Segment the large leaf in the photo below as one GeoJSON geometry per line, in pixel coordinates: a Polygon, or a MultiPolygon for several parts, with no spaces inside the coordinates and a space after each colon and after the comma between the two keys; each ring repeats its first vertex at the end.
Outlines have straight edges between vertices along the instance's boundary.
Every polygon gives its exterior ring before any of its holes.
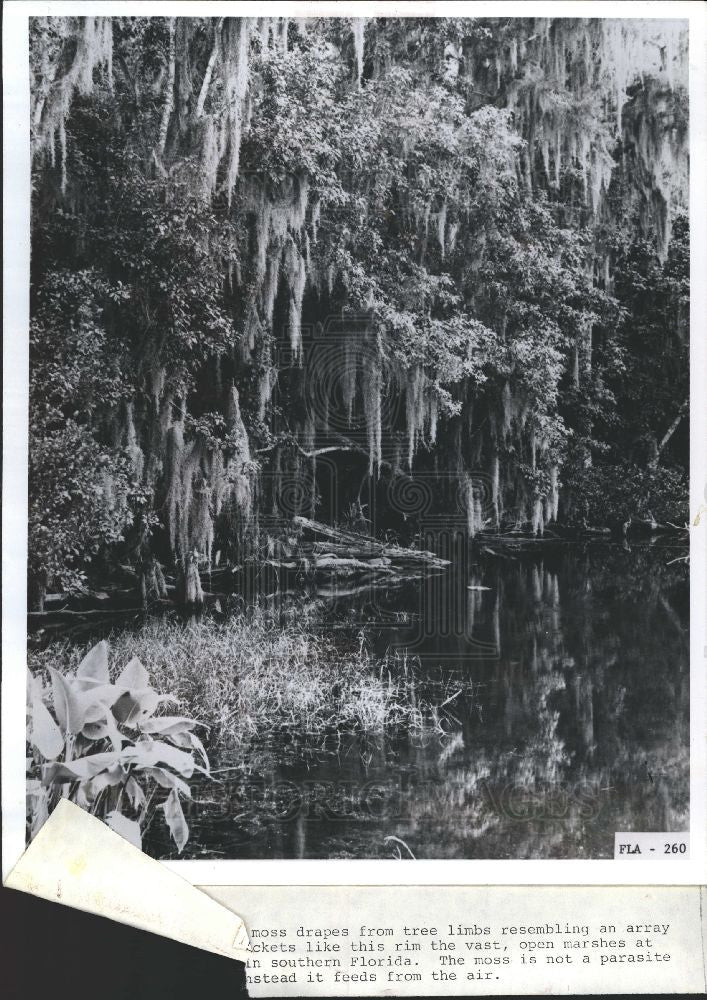
{"type": "Polygon", "coordinates": [[[28,701],[31,701],[35,697],[43,698],[44,690],[41,679],[33,674],[28,668],[27,671],[27,689],[28,701]]]}
{"type": "Polygon", "coordinates": [[[121,691],[113,685],[107,684],[92,685],[86,690],[82,682],[66,677],[58,671],[50,667],[49,669],[52,681],[53,702],[58,721],[64,732],[76,735],[82,730],[86,722],[95,722],[104,718],[107,710],[121,695],[121,691]]]}
{"type": "Polygon", "coordinates": [[[133,809],[137,810],[144,806],[146,799],[145,792],[137,780],[131,776],[125,784],[125,791],[133,809]]]}
{"type": "Polygon", "coordinates": [[[122,691],[112,684],[93,686],[80,694],[85,706],[85,722],[96,722],[104,718],[106,713],[122,695],[122,691]]]}
{"type": "Polygon", "coordinates": [[[120,753],[113,751],[87,755],[67,763],[56,763],[44,765],[42,769],[42,779],[45,786],[54,783],[65,783],[77,780],[86,780],[119,764],[145,767],[167,765],[184,777],[190,778],[195,768],[193,756],[166,743],[149,740],[125,747],[120,753]]]}
{"type": "Polygon", "coordinates": [[[144,726],[145,721],[153,714],[159,703],[159,696],[151,687],[142,689],[132,689],[124,691],[113,706],[113,714],[118,722],[130,727],[144,726]]]}
{"type": "Polygon", "coordinates": [[[109,684],[108,644],[104,639],[91,649],[84,658],[79,665],[76,672],[76,676],[83,679],[92,680],[102,684],[109,684]]]}
{"type": "Polygon", "coordinates": [[[53,763],[42,766],[42,781],[45,787],[51,784],[62,784],[72,782],[76,780],[86,780],[112,768],[121,761],[121,756],[114,752],[105,752],[86,756],[67,763],[53,763]]]}
{"type": "MultiPolygon", "coordinates": [[[[197,735],[191,731],[191,728],[184,727],[184,729],[176,728],[174,732],[169,726],[166,731],[160,734],[171,743],[185,750],[196,750],[199,754],[204,763],[203,771],[208,775],[210,768],[209,759],[203,744],[197,735]]],[[[144,733],[148,731],[146,725],[141,728],[144,733]]],[[[153,722],[159,722],[159,719],[154,719],[153,722]]],[[[196,725],[203,725],[203,723],[196,723],[196,725]]]]}
{"type": "Polygon", "coordinates": [[[140,741],[133,746],[125,748],[120,756],[127,761],[133,763],[138,767],[149,767],[161,764],[167,765],[185,778],[190,778],[194,772],[195,764],[192,754],[184,752],[169,744],[159,741],[140,741]]]}
{"type": "Polygon", "coordinates": [[[181,748],[188,749],[192,749],[192,744],[190,739],[191,733],[189,732],[178,732],[173,734],[167,734],[164,738],[174,745],[181,748]]]}
{"type": "Polygon", "coordinates": [[[123,740],[117,726],[114,718],[110,710],[106,709],[103,718],[85,724],[82,730],[82,735],[91,740],[110,739],[114,750],[118,752],[122,749],[123,740]]]}
{"type": "Polygon", "coordinates": [[[48,812],[49,796],[47,790],[43,787],[39,781],[34,780],[27,783],[27,802],[29,810],[30,822],[30,840],[34,838],[48,818],[48,812]]]}
{"type": "Polygon", "coordinates": [[[86,702],[82,697],[82,692],[74,689],[70,681],[54,668],[48,667],[52,681],[53,701],[54,707],[60,726],[65,733],[78,734],[84,726],[86,702]]]}
{"type": "Polygon", "coordinates": [[[145,689],[149,687],[149,676],[147,671],[138,658],[132,658],[124,668],[116,681],[117,686],[127,689],[145,689]]]}
{"type": "Polygon", "coordinates": [[[196,750],[200,755],[204,764],[203,768],[204,772],[208,774],[210,770],[210,766],[207,754],[204,745],[194,732],[189,731],[164,734],[165,738],[178,747],[185,749],[196,750]]]}
{"type": "Polygon", "coordinates": [[[161,767],[139,767],[138,765],[137,769],[141,774],[154,780],[163,788],[176,790],[187,798],[191,798],[191,791],[188,785],[180,778],[171,772],[161,767]]]}
{"type": "Polygon", "coordinates": [[[186,732],[194,728],[198,723],[194,720],[185,717],[171,716],[162,716],[146,720],[140,727],[142,731],[148,734],[156,734],[164,736],[173,736],[177,734],[186,732]]]}
{"type": "Polygon", "coordinates": [[[106,815],[105,820],[108,826],[125,839],[140,849],[142,845],[142,838],[139,824],[135,821],[130,819],[119,812],[114,810],[106,815]]]}
{"type": "Polygon", "coordinates": [[[186,822],[177,791],[171,790],[165,802],[162,806],[167,824],[178,849],[179,853],[181,853],[188,840],[189,834],[188,826],[186,822]]]}
{"type": "Polygon", "coordinates": [[[91,808],[93,800],[89,794],[90,790],[90,782],[81,782],[75,792],[73,798],[74,803],[80,808],[84,810],[89,811],[91,808]]]}
{"type": "Polygon", "coordinates": [[[207,754],[202,742],[193,732],[189,732],[188,736],[192,746],[202,757],[204,764],[204,770],[208,775],[210,772],[210,765],[207,754]]]}
{"type": "Polygon", "coordinates": [[[115,764],[114,766],[98,774],[83,785],[86,794],[90,801],[94,801],[98,794],[107,787],[114,787],[120,784],[125,780],[126,772],[120,764],[115,764]]]}
{"type": "Polygon", "coordinates": [[[40,697],[34,696],[31,703],[30,710],[31,729],[30,734],[30,741],[45,759],[50,760],[57,758],[64,748],[65,742],[59,727],[44,704],[40,697]]]}

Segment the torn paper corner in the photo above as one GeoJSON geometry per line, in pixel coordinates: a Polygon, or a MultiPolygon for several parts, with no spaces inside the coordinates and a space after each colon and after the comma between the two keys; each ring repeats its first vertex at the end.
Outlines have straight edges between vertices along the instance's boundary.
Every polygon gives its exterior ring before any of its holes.
{"type": "Polygon", "coordinates": [[[104,823],[63,798],[4,883],[9,887],[84,910],[224,956],[246,962],[249,956],[249,940],[243,920],[233,911],[218,903],[108,828],[104,823]]]}

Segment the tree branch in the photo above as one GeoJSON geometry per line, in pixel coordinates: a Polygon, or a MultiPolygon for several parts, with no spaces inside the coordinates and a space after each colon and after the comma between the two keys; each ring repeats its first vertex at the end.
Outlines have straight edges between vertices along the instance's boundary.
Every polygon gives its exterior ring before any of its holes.
{"type": "Polygon", "coordinates": [[[176,25],[175,18],[169,18],[169,41],[168,74],[166,100],[163,110],[158,139],[157,150],[159,157],[163,156],[165,150],[169,125],[175,102],[174,95],[176,68],[176,25]]]}
{"type": "Polygon", "coordinates": [[[677,414],[666,431],[661,441],[657,444],[655,456],[650,463],[650,468],[655,468],[659,461],[661,453],[677,429],[684,416],[689,408],[689,399],[685,399],[680,407],[677,414]]]}
{"type": "MultiPolygon", "coordinates": [[[[262,449],[258,449],[253,453],[258,454],[269,453],[279,446],[292,446],[303,456],[307,458],[316,458],[322,455],[338,452],[349,452],[363,455],[368,458],[369,454],[367,449],[346,438],[342,437],[340,443],[310,450],[306,450],[292,437],[286,437],[262,449]]],[[[392,464],[382,459],[378,464],[391,468],[392,464]]]]}
{"type": "Polygon", "coordinates": [[[219,43],[221,27],[223,23],[223,18],[219,18],[215,26],[214,43],[207,65],[200,90],[195,112],[196,119],[202,118],[205,104],[218,54],[219,43]]]}

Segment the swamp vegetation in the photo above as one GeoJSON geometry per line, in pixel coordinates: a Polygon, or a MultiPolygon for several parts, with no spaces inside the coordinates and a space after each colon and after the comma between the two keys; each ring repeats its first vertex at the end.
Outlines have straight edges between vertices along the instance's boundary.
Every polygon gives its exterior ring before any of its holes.
{"type": "MultiPolygon", "coordinates": [[[[169,617],[147,619],[115,631],[110,638],[111,677],[135,657],[148,666],[153,688],[177,699],[161,709],[196,731],[206,748],[210,771],[190,770],[181,803],[189,838],[181,854],[191,858],[390,857],[397,851],[420,858],[612,857],[614,829],[685,830],[689,812],[689,597],[681,544],[667,540],[634,544],[629,551],[607,540],[545,545],[541,554],[464,553],[464,540],[448,571],[393,588],[387,585],[337,597],[282,598],[271,609],[260,607],[186,624],[169,617]]],[[[73,634],[30,653],[30,670],[49,687],[49,667],[71,678],[91,641],[73,634]]],[[[142,826],[143,849],[158,857],[175,857],[178,845],[154,808],[168,792],[158,787],[142,826]]],[[[41,759],[33,749],[32,793],[42,777],[41,759]]],[[[149,787],[150,772],[137,770],[134,777],[149,787]]],[[[143,810],[134,814],[123,797],[123,812],[139,821],[143,810]]],[[[123,730],[132,741],[144,742],[136,730],[123,730]]],[[[107,794],[96,806],[116,804],[107,794]]]]}
{"type": "MultiPolygon", "coordinates": [[[[683,22],[590,19],[52,17],[30,19],[32,187],[28,577],[33,685],[30,707],[53,737],[31,750],[34,809],[71,753],[52,692],[82,686],[80,662],[96,641],[111,636],[100,683],[114,687],[125,663],[144,663],[156,695],[178,699],[178,749],[202,726],[211,772],[298,782],[311,769],[330,782],[354,760],[386,777],[425,773],[440,786],[442,818],[475,803],[444,856],[491,855],[511,842],[520,856],[539,856],[532,835],[516,841],[478,806],[479,783],[611,781],[610,746],[635,775],[657,747],[660,793],[621,797],[622,821],[668,831],[684,820],[684,613],[688,466],[689,290],[687,34],[683,22]],[[674,724],[645,723],[646,704],[627,722],[635,613],[652,640],[645,671],[674,724]],[[661,620],[679,637],[671,647],[655,632],[661,620]],[[620,622],[610,603],[630,609],[620,622]]],[[[322,827],[308,846],[300,809],[293,842],[262,805],[206,829],[191,811],[194,853],[256,856],[376,856],[369,834],[343,844],[322,827]]],[[[121,760],[96,808],[126,809],[157,855],[173,850],[125,788],[139,764],[121,760]]],[[[428,856],[440,832],[416,836],[431,818],[423,811],[379,831],[428,856]]],[[[189,801],[183,773],[176,788],[157,779],[173,840],[181,852],[187,844],[174,803],[189,801]]],[[[586,818],[575,801],[555,850],[577,852],[586,818]]],[[[99,752],[120,754],[154,736],[122,729],[99,752]]],[[[90,722],[110,725],[111,704],[104,697],[90,722]]],[[[598,833],[587,848],[600,857],[608,849],[598,833]]],[[[209,781],[198,771],[199,802],[209,781]]]]}
{"type": "Polygon", "coordinates": [[[33,193],[30,474],[30,582],[36,608],[47,591],[75,589],[127,562],[137,573],[145,600],[164,597],[164,566],[178,575],[184,600],[198,600],[201,574],[216,563],[236,563],[274,549],[293,513],[334,521],[363,494],[378,493],[378,526],[404,527],[405,504],[393,495],[409,480],[435,481],[433,501],[442,512],[462,497],[470,534],[516,526],[538,535],[553,521],[617,528],[632,515],[683,524],[687,449],[688,298],[686,30],[677,22],[540,19],[497,20],[94,18],[31,19],[33,193]]]}

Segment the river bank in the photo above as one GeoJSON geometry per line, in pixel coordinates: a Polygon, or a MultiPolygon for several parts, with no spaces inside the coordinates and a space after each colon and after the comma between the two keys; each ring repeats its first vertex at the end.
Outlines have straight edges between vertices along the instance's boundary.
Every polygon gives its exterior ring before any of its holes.
{"type": "MultiPolygon", "coordinates": [[[[482,552],[451,561],[450,570],[396,587],[370,589],[367,594],[324,599],[282,597],[275,607],[238,612],[223,620],[183,621],[171,615],[110,632],[111,661],[118,665],[135,655],[146,665],[156,689],[179,697],[177,711],[206,723],[211,776],[196,779],[185,809],[192,834],[182,857],[389,857],[396,849],[420,857],[609,857],[613,848],[611,829],[684,829],[688,799],[689,699],[688,569],[682,558],[684,547],[666,538],[628,548],[599,540],[501,556],[482,552]]],[[[52,664],[70,672],[99,633],[88,638],[65,638],[29,655],[34,672],[52,664]]],[[[149,830],[146,849],[158,858],[177,855],[158,824],[149,830]]]]}
{"type": "MultiPolygon", "coordinates": [[[[219,622],[207,617],[187,624],[173,617],[149,618],[137,627],[113,631],[110,636],[111,660],[117,667],[135,657],[147,667],[156,691],[175,697],[180,708],[208,729],[207,746],[212,749],[244,747],[266,733],[291,731],[314,738],[321,734],[362,732],[380,733],[391,727],[404,725],[411,732],[427,726],[434,712],[434,705],[416,696],[414,660],[403,655],[375,656],[370,652],[362,634],[353,629],[335,640],[317,626],[317,606],[296,602],[282,615],[257,607],[219,622]]],[[[35,674],[43,674],[50,665],[65,675],[73,672],[91,644],[66,639],[29,654],[29,669],[35,674]]]]}

